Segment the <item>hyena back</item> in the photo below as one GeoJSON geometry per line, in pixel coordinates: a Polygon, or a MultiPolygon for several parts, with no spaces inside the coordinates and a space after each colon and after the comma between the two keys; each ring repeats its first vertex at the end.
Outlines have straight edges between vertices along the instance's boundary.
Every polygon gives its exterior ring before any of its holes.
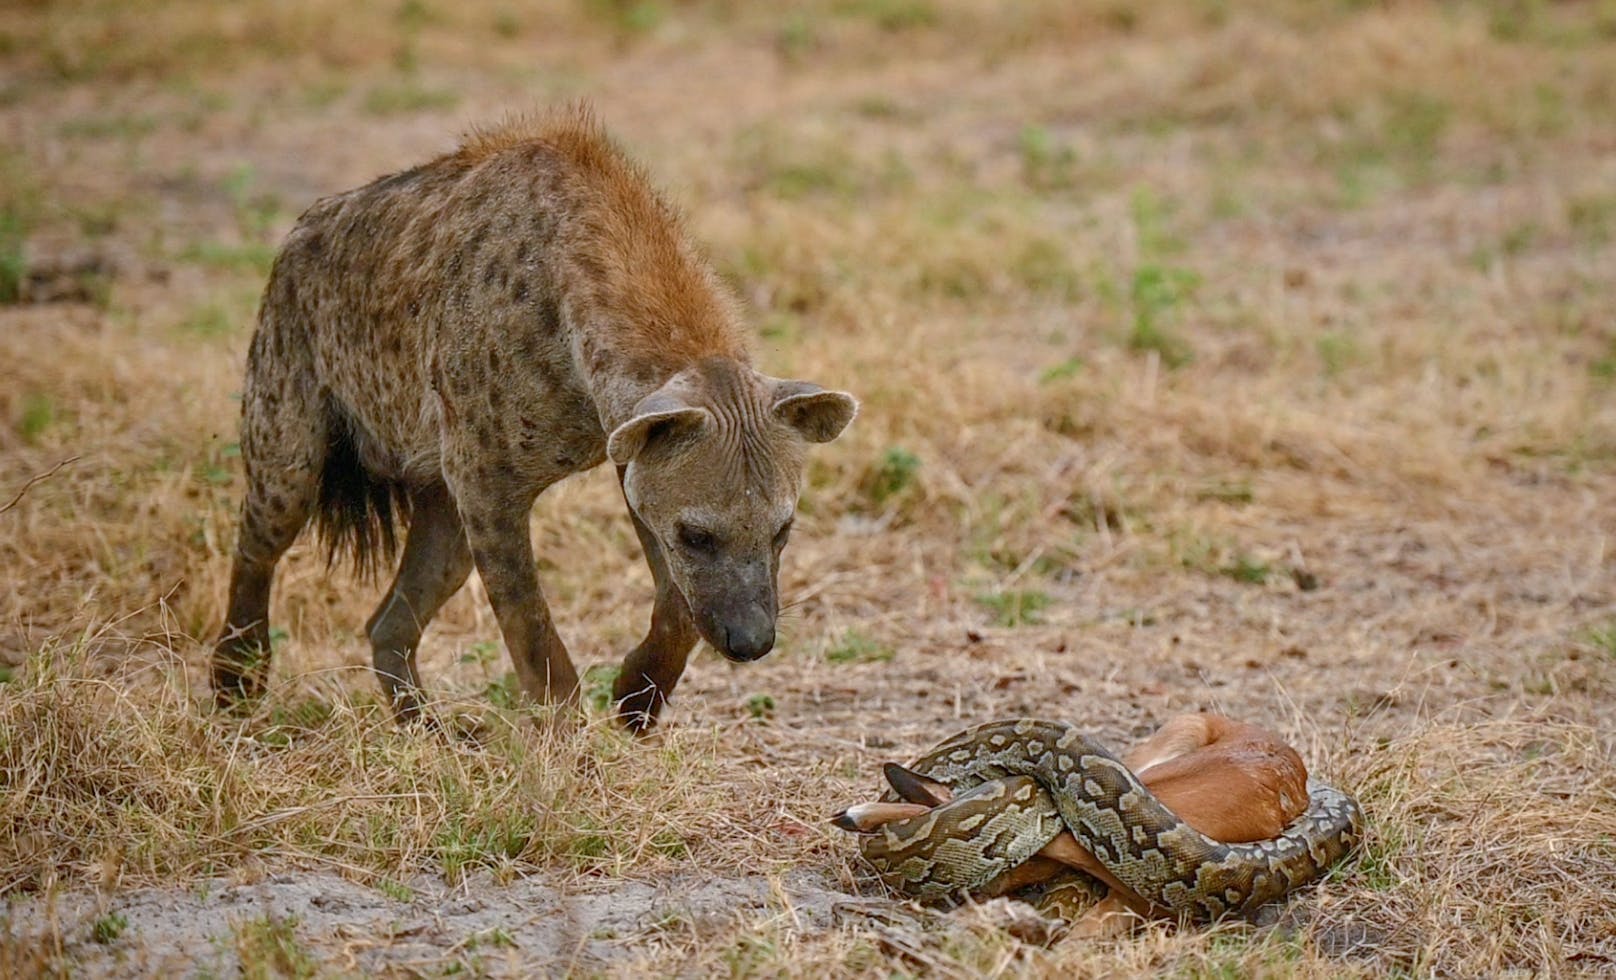
{"type": "Polygon", "coordinates": [[[247,478],[226,623],[212,663],[216,696],[225,706],[261,690],[268,664],[270,587],[277,560],[312,518],[333,555],[346,550],[362,568],[392,559],[395,518],[409,527],[395,579],[367,626],[377,673],[401,720],[416,716],[424,702],[414,654],[424,627],[476,566],[526,694],[540,702],[574,698],[578,679],[540,590],[528,529],[528,514],[538,493],[564,477],[612,460],[656,586],[649,632],[624,662],[615,691],[622,720],[637,731],[653,724],[699,636],[737,662],[761,657],[773,646],[779,557],[795,510],[807,444],[835,439],[857,411],[853,397],[804,382],[773,379],[753,370],[734,303],[671,211],[582,109],[472,135],[457,152],[317,203],[299,219],[273,265],[248,359],[240,440],[247,478]]]}

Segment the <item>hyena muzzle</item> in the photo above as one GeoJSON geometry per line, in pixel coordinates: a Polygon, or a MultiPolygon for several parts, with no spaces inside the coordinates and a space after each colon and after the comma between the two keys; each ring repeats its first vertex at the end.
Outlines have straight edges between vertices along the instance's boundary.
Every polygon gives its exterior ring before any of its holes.
{"type": "Polygon", "coordinates": [[[270,590],[276,562],[311,518],[333,557],[346,550],[362,570],[393,557],[395,523],[408,526],[395,579],[367,625],[376,671],[400,719],[416,717],[424,701],[414,653],[426,624],[477,567],[526,695],[542,703],[574,698],[579,682],[540,589],[527,524],[535,497],[559,479],[611,460],[656,586],[649,632],[627,656],[614,689],[621,719],[636,731],[652,726],[700,637],[733,661],[757,660],[774,645],[779,560],[795,510],[808,444],[834,440],[857,411],[853,397],[805,382],[771,379],[752,368],[734,301],[641,171],[610,144],[586,110],[575,109],[474,134],[453,154],[316,203],[299,219],[273,265],[249,352],[240,442],[247,478],[225,626],[212,662],[216,697],[223,706],[260,692],[268,669],[270,590]]]}

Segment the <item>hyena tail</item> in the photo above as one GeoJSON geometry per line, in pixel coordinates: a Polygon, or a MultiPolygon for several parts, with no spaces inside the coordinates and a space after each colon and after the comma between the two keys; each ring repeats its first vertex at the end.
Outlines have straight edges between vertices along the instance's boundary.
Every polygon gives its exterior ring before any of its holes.
{"type": "Polygon", "coordinates": [[[315,529],[327,553],[328,568],[346,553],[356,574],[363,579],[374,579],[380,571],[390,569],[397,551],[396,524],[409,521],[410,499],[403,483],[380,476],[364,466],[354,428],[333,411],[329,442],[320,477],[317,505],[314,516],[315,529]]]}

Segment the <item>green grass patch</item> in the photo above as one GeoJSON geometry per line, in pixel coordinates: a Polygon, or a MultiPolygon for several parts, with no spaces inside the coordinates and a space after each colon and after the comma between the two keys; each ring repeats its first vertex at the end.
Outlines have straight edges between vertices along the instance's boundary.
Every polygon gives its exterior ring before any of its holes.
{"type": "Polygon", "coordinates": [[[1128,294],[1132,305],[1132,322],[1127,338],[1127,347],[1138,352],[1155,351],[1169,368],[1184,367],[1194,359],[1193,348],[1172,329],[1172,320],[1181,306],[1186,303],[1200,283],[1200,276],[1189,270],[1147,262],[1134,271],[1128,294]]]}
{"type": "Polygon", "coordinates": [[[620,663],[602,663],[592,665],[586,669],[581,680],[584,702],[597,714],[603,715],[610,714],[614,708],[614,686],[621,670],[620,663]]]}
{"type": "Polygon", "coordinates": [[[873,639],[858,630],[848,630],[837,643],[826,650],[825,659],[832,663],[854,663],[887,662],[894,658],[896,652],[891,646],[873,639]]]}
{"type": "Polygon", "coordinates": [[[179,260],[210,268],[229,271],[250,272],[264,276],[268,275],[277,252],[276,247],[266,243],[256,242],[229,243],[214,241],[199,241],[186,246],[178,255],[179,260]]]}
{"type": "Polygon", "coordinates": [[[33,392],[23,397],[21,409],[16,425],[17,432],[26,443],[36,444],[45,433],[57,421],[57,411],[55,402],[50,396],[43,393],[33,392]]]}
{"type": "Polygon", "coordinates": [[[23,284],[26,278],[28,268],[25,253],[26,224],[21,211],[0,204],[0,305],[14,304],[21,300],[23,284]]]}
{"type": "Polygon", "coordinates": [[[890,447],[882,455],[880,459],[866,476],[864,491],[871,502],[879,506],[885,504],[912,486],[921,468],[921,460],[916,454],[902,447],[890,447]]]}
{"type": "Polygon", "coordinates": [[[128,918],[120,912],[111,912],[97,918],[91,926],[91,938],[93,942],[102,945],[108,945],[118,940],[128,928],[128,918]]]}
{"type": "Polygon", "coordinates": [[[272,912],[264,916],[236,923],[232,930],[241,976],[247,980],[270,980],[274,978],[311,978],[319,974],[319,963],[297,936],[298,919],[294,916],[282,916],[272,912]]]}
{"type": "Polygon", "coordinates": [[[975,595],[975,600],[994,614],[996,624],[1010,628],[1042,622],[1042,612],[1053,604],[1052,598],[1044,592],[1033,590],[1003,590],[975,595]]]}

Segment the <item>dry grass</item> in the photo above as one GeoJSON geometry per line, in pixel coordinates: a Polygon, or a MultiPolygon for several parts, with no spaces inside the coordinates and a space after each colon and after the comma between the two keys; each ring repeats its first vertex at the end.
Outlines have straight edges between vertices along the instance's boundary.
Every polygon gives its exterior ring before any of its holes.
{"type": "MultiPolygon", "coordinates": [[[[968,722],[1024,712],[1073,719],[1122,742],[1176,711],[1213,706],[1280,727],[1320,770],[1361,795],[1373,826],[1363,859],[1262,927],[1148,931],[1119,945],[1033,949],[982,923],[928,931],[911,919],[826,921],[790,905],[622,936],[607,970],[786,974],[1379,974],[1604,973],[1616,967],[1616,787],[1612,774],[1616,687],[1616,191],[1616,24],[1603,4],[1021,3],[1008,8],[978,0],[822,0],[788,13],[732,2],[435,3],[173,3],[11,4],[0,15],[0,502],[69,457],[0,516],[0,891],[16,902],[99,888],[110,914],[127,888],[323,869],[385,889],[416,874],[530,876],[607,891],[623,880],[805,869],[867,892],[823,812],[872,788],[876,761],[912,752],[968,722]],[[453,708],[483,716],[481,742],[394,731],[379,715],[359,629],[376,597],[297,548],[279,580],[276,690],[252,719],[225,721],[202,708],[206,646],[220,615],[238,479],[234,402],[254,299],[277,240],[308,201],[443,150],[467,123],[582,94],[679,200],[753,310],[763,367],[851,388],[865,405],[848,437],[816,455],[782,585],[792,602],[778,653],[745,670],[698,656],[660,743],[632,747],[601,722],[574,736],[541,733],[499,706],[508,666],[477,582],[445,609],[422,651],[427,679],[453,708]]],[[[643,629],[651,585],[609,475],[591,473],[548,495],[533,519],[546,589],[581,664],[614,663],[643,629]]],[[[331,939],[266,919],[240,923],[225,945],[291,973],[337,968],[331,939]]],[[[96,944],[67,923],[46,936],[14,934],[6,918],[0,969],[63,971],[131,938],[96,944]]]]}

